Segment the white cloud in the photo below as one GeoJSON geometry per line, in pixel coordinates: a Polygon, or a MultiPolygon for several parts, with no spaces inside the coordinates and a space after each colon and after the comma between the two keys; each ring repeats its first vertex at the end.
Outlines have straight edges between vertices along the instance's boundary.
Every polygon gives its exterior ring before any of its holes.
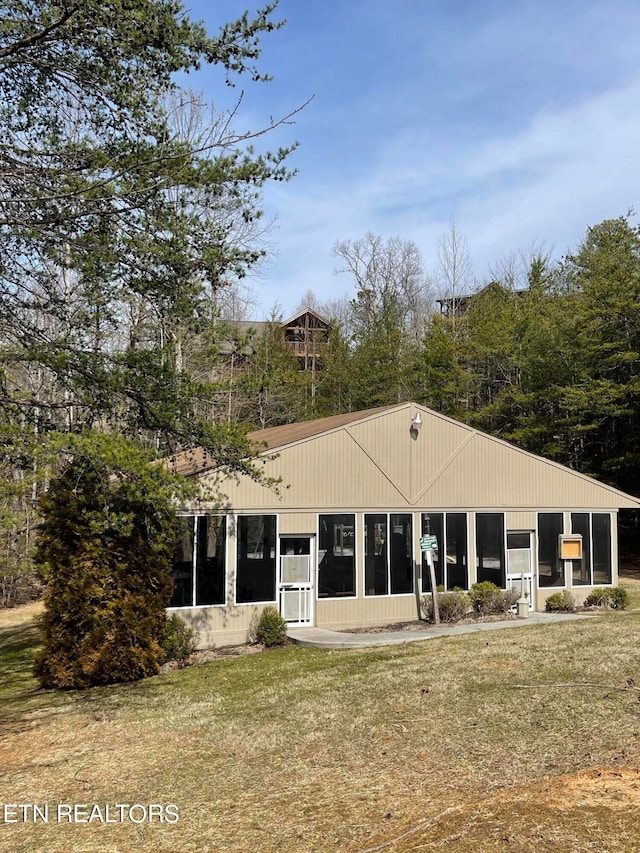
{"type": "Polygon", "coordinates": [[[278,211],[279,223],[271,238],[279,247],[279,255],[258,295],[266,306],[277,297],[287,313],[308,287],[324,298],[339,295],[351,288],[346,277],[334,277],[331,247],[337,239],[357,238],[369,230],[388,236],[397,235],[414,240],[420,247],[429,266],[433,264],[438,236],[447,229],[450,216],[454,214],[471,247],[479,279],[486,277],[488,266],[506,254],[541,240],[561,253],[575,246],[588,226],[623,213],[640,199],[640,173],[636,166],[640,136],[640,79],[633,79],[620,86],[584,99],[561,110],[542,110],[517,132],[498,132],[476,146],[470,138],[447,145],[436,141],[432,129],[419,126],[390,140],[365,178],[354,179],[336,167],[334,181],[320,185],[304,169],[300,177],[269,195],[269,203],[278,211]]]}

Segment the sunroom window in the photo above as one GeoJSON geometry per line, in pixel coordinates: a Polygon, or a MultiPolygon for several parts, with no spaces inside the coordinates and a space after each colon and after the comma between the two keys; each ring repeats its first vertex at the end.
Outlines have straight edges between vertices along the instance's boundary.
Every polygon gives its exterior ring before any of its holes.
{"type": "Polygon", "coordinates": [[[318,598],[352,596],[356,595],[355,568],[355,514],[324,514],[319,516],[318,573],[318,598]]]}
{"type": "Polygon", "coordinates": [[[176,607],[225,604],[226,561],[226,516],[180,516],[178,539],[174,553],[172,572],[174,587],[170,607],[176,607]]]}
{"type": "Polygon", "coordinates": [[[412,518],[411,514],[365,514],[365,595],[374,595],[405,594],[413,592],[413,559],[412,518]]]}
{"type": "MultiPolygon", "coordinates": [[[[443,586],[448,590],[468,588],[467,513],[446,513],[430,512],[422,514],[422,535],[435,535],[438,543],[438,550],[434,552],[434,567],[437,586],[443,586]]],[[[431,592],[430,575],[425,554],[423,558],[422,573],[422,592],[431,592]]]]}
{"type": "Polygon", "coordinates": [[[506,588],[505,555],[505,530],[503,513],[476,513],[476,556],[477,578],[478,582],[490,581],[502,588],[506,588]]]}
{"type": "Polygon", "coordinates": [[[237,603],[246,603],[275,601],[276,595],[276,515],[244,515],[238,517],[237,530],[237,560],[236,599],[237,603]]]}
{"type": "Polygon", "coordinates": [[[538,574],[540,587],[565,586],[564,562],[560,559],[558,544],[559,536],[564,533],[563,513],[538,513],[538,574]]]}

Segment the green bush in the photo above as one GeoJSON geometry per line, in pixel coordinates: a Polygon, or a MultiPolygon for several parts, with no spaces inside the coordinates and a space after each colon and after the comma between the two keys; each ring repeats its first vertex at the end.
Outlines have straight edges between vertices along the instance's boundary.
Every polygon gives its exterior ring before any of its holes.
{"type": "MultiPolygon", "coordinates": [[[[455,622],[459,621],[467,616],[471,609],[471,602],[469,596],[464,592],[460,590],[445,592],[438,592],[438,600],[439,614],[442,622],[455,622]]],[[[421,608],[425,619],[429,621],[433,621],[433,602],[431,594],[422,597],[421,608]]]]}
{"type": "Polygon", "coordinates": [[[190,657],[195,650],[199,637],[198,632],[188,626],[178,615],[174,614],[167,618],[164,627],[161,645],[164,652],[166,661],[174,661],[183,662],[190,657]]]}
{"type": "Polygon", "coordinates": [[[155,487],[163,472],[144,468],[139,477],[128,477],[120,470],[116,477],[112,463],[79,455],[52,483],[40,502],[42,521],[38,530],[36,557],[45,586],[44,611],[40,625],[43,644],[34,661],[35,674],[43,687],[65,689],[132,681],[157,673],[164,657],[161,644],[172,586],[170,572],[172,544],[174,540],[175,514],[167,493],[155,487]]]}
{"type": "Polygon", "coordinates": [[[256,634],[256,640],[268,647],[282,645],[286,642],[287,636],[287,626],[284,619],[276,608],[272,606],[266,606],[262,612],[257,623],[256,634]]]}
{"type": "Polygon", "coordinates": [[[594,588],[585,600],[585,606],[595,606],[623,610],[628,606],[629,600],[629,595],[626,589],[617,587],[613,588],[594,588]]]}
{"type": "Polygon", "coordinates": [[[497,615],[507,613],[517,600],[518,596],[517,592],[511,589],[504,591],[490,581],[483,581],[472,585],[469,595],[474,610],[476,614],[481,616],[492,615],[497,615]]]}
{"type": "Polygon", "coordinates": [[[623,588],[617,587],[611,589],[610,606],[614,609],[624,610],[629,604],[630,597],[628,591],[623,588]]]}
{"type": "Polygon", "coordinates": [[[574,597],[568,590],[563,590],[552,594],[546,599],[545,606],[545,610],[548,612],[572,612],[576,609],[574,597]]]}

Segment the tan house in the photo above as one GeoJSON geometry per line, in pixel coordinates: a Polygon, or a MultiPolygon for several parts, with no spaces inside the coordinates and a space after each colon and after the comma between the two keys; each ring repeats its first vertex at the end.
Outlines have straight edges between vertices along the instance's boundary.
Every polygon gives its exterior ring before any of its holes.
{"type": "Polygon", "coordinates": [[[176,470],[199,477],[212,490],[224,493],[224,509],[203,500],[182,512],[183,538],[175,556],[173,608],[199,631],[203,647],[245,642],[253,615],[267,604],[276,605],[290,625],[341,628],[382,624],[416,618],[418,597],[430,589],[424,537],[435,537],[438,549],[432,553],[437,583],[448,589],[469,587],[476,581],[491,580],[503,588],[525,589],[532,609],[542,609],[549,593],[569,588],[579,603],[593,587],[618,583],[617,509],[640,507],[639,499],[413,403],[402,404],[262,430],[250,437],[263,447],[264,474],[282,480],[277,491],[245,477],[224,480],[198,451],[175,459],[176,470]]]}

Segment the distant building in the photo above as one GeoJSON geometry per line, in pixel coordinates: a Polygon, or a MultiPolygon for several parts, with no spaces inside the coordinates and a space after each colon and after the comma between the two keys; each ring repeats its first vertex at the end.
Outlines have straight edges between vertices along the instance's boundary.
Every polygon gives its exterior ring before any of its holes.
{"type": "Polygon", "coordinates": [[[307,307],[282,324],[285,341],[291,346],[298,359],[300,370],[314,370],[321,367],[323,349],[329,339],[330,327],[329,322],[311,308],[307,307]]]}
{"type": "MultiPolygon", "coordinates": [[[[300,370],[314,371],[322,368],[322,354],[330,333],[330,323],[313,309],[307,307],[284,322],[279,324],[283,332],[284,339],[297,357],[300,370]]],[[[272,324],[268,321],[235,321],[227,324],[237,333],[237,341],[231,337],[223,342],[220,348],[221,355],[228,356],[236,368],[249,359],[254,350],[253,343],[261,338],[272,324]]]]}
{"type": "Polygon", "coordinates": [[[529,291],[525,289],[523,290],[512,290],[503,286],[497,282],[491,282],[475,293],[471,294],[445,298],[436,300],[441,316],[452,318],[458,318],[466,315],[473,301],[482,295],[492,291],[499,290],[505,293],[511,293],[517,296],[521,296],[529,291]]]}

